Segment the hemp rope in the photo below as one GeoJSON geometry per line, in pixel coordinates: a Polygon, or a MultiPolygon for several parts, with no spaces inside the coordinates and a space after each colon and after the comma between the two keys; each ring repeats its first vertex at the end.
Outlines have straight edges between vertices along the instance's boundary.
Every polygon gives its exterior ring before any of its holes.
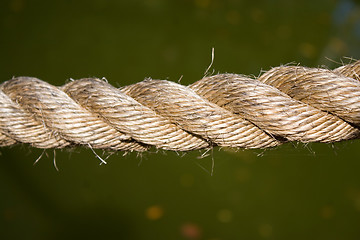
{"type": "Polygon", "coordinates": [[[360,138],[360,60],[333,70],[321,68],[309,68],[298,66],[282,66],[271,69],[255,79],[235,74],[221,74],[205,77],[187,87],[170,81],[146,79],[141,82],[121,88],[116,88],[102,80],[94,78],[86,78],[70,82],[60,87],[56,87],[36,78],[28,77],[17,77],[0,84],[0,146],[8,146],[18,143],[27,143],[36,148],[62,148],[74,145],[84,145],[93,148],[133,151],[144,151],[153,147],[176,151],[186,151],[217,146],[240,148],[262,148],[273,147],[289,141],[312,142],[332,142],[360,138]]]}

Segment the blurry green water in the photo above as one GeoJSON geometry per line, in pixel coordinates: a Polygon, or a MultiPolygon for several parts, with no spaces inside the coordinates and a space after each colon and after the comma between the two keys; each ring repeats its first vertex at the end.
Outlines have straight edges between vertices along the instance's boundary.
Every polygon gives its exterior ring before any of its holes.
{"type": "MultiPolygon", "coordinates": [[[[34,162],[43,151],[23,145],[0,149],[0,239],[11,239],[209,239],[360,239],[360,163],[358,158],[359,140],[333,144],[289,144],[270,150],[241,150],[237,152],[215,149],[208,157],[199,158],[204,152],[194,151],[183,156],[172,152],[123,155],[119,152],[108,158],[108,164],[99,166],[99,161],[89,149],[56,150],[56,162],[60,172],[53,167],[54,152],[48,149],[35,167],[34,162]],[[210,175],[213,158],[215,164],[213,177],[210,175]]],[[[215,48],[214,72],[231,72],[257,76],[261,70],[291,62],[313,67],[325,64],[333,69],[343,56],[360,58],[360,7],[356,1],[279,1],[191,0],[103,1],[99,0],[79,1],[1,0],[0,5],[0,80],[5,81],[14,76],[35,76],[56,85],[63,85],[67,79],[93,76],[106,78],[113,86],[122,86],[140,81],[147,77],[176,81],[181,78],[181,84],[189,84],[201,78],[211,61],[211,47],[215,48]]]]}

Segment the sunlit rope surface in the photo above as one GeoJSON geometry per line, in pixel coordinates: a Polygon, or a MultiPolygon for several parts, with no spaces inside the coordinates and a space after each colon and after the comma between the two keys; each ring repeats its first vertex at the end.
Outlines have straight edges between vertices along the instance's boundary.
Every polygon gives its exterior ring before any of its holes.
{"type": "Polygon", "coordinates": [[[149,79],[121,88],[116,88],[102,80],[94,78],[78,79],[60,87],[53,86],[39,79],[30,77],[17,77],[0,84],[0,146],[8,146],[19,143],[27,143],[36,148],[62,148],[75,145],[82,145],[97,149],[106,149],[130,151],[145,151],[151,147],[177,151],[187,151],[215,146],[222,146],[238,148],[264,148],[276,146],[289,141],[310,142],[333,142],[359,138],[360,112],[360,60],[333,70],[322,68],[309,68],[298,66],[282,66],[271,69],[255,79],[235,74],[220,74],[206,77],[188,86],[184,86],[170,81],[149,79]]]}

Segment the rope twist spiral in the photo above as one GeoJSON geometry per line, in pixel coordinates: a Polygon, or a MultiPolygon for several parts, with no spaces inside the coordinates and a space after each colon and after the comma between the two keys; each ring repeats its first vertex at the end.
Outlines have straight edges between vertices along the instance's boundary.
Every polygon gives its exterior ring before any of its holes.
{"type": "Polygon", "coordinates": [[[75,145],[84,145],[92,148],[131,151],[146,151],[152,146],[163,149],[177,151],[187,151],[217,146],[240,148],[264,148],[273,147],[289,141],[310,142],[334,142],[359,138],[360,134],[360,61],[331,70],[323,68],[309,68],[298,66],[282,66],[273,68],[255,79],[236,74],[221,74],[205,77],[189,86],[185,86],[169,81],[148,79],[129,86],[116,88],[104,81],[96,78],[86,78],[72,81],[60,87],[53,86],[41,80],[31,77],[17,77],[0,84],[0,146],[9,146],[18,143],[27,143],[36,148],[62,148],[75,145]]]}

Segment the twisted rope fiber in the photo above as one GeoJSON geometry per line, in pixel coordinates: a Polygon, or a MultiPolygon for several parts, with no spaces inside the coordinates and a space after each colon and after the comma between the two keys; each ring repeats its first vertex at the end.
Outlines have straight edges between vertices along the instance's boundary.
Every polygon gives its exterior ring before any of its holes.
{"type": "Polygon", "coordinates": [[[116,88],[102,80],[94,78],[86,78],[70,82],[60,87],[56,87],[36,78],[28,77],[17,77],[0,84],[0,146],[8,146],[18,143],[26,143],[38,148],[62,148],[75,145],[83,145],[95,148],[131,151],[144,151],[153,146],[167,150],[186,151],[217,146],[240,148],[264,148],[273,147],[289,141],[310,142],[333,142],[359,138],[360,114],[360,60],[333,70],[321,68],[309,68],[298,66],[282,66],[271,69],[255,79],[235,74],[221,74],[205,77],[189,86],[185,86],[169,81],[147,79],[141,82],[121,88],[116,88]]]}

